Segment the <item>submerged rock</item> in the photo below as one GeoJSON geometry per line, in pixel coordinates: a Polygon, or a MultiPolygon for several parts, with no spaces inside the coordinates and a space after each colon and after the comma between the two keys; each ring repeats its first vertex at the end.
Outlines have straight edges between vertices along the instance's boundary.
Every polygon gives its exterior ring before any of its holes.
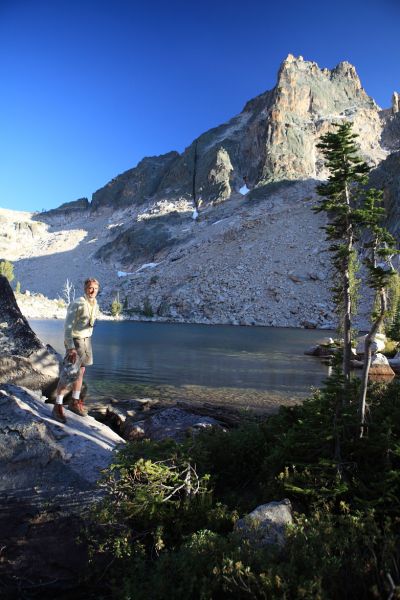
{"type": "Polygon", "coordinates": [[[195,414],[191,413],[179,408],[174,407],[158,411],[153,416],[139,421],[136,419],[128,417],[125,421],[122,428],[122,434],[127,440],[140,439],[145,437],[157,441],[169,438],[179,441],[185,438],[187,435],[208,427],[221,427],[221,423],[212,417],[195,414]]]}

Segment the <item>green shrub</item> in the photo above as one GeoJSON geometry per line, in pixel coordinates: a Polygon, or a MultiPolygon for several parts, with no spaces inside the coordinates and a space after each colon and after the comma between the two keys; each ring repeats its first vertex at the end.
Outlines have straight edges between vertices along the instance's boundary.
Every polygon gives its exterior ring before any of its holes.
{"type": "Polygon", "coordinates": [[[353,381],[340,424],[336,418],[335,394],[340,387],[332,378],[325,388],[301,405],[284,408],[261,423],[253,422],[234,430],[204,432],[180,445],[170,441],[159,443],[143,442],[129,443],[116,456],[102,483],[106,496],[94,514],[94,527],[91,534],[92,557],[107,556],[109,586],[102,590],[104,597],[127,600],[156,599],[267,598],[271,600],[342,600],[376,598],[400,598],[400,382],[371,385],[368,429],[366,437],[358,438],[357,405],[358,383],[353,381]],[[289,528],[285,548],[253,548],[233,531],[237,518],[260,504],[288,497],[295,509],[294,524],[289,528]],[[336,438],[340,438],[340,456],[335,456],[336,438]],[[390,577],[397,589],[391,591],[390,577]]]}
{"type": "Polygon", "coordinates": [[[149,298],[146,297],[144,300],[142,314],[147,317],[153,317],[154,315],[153,309],[151,304],[149,298]]]}
{"type": "Polygon", "coordinates": [[[2,275],[6,277],[10,283],[13,281],[14,277],[14,266],[11,262],[6,260],[2,260],[1,262],[0,260],[0,275],[2,275]]]}
{"type": "Polygon", "coordinates": [[[118,298],[115,298],[111,304],[111,315],[115,317],[116,316],[117,316],[121,313],[122,309],[122,305],[119,300],[118,298]]]}
{"type": "Polygon", "coordinates": [[[56,304],[58,308],[63,309],[61,308],[66,308],[66,303],[64,299],[60,298],[58,298],[56,304]]]}

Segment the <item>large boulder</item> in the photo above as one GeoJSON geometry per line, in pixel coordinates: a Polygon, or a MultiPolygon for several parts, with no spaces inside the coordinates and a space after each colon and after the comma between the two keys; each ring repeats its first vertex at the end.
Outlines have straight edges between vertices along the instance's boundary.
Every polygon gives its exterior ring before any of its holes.
{"type": "Polygon", "coordinates": [[[9,282],[4,276],[0,276],[0,383],[13,383],[37,390],[43,390],[49,388],[57,381],[59,373],[59,356],[51,346],[43,344],[30,327],[26,319],[22,314],[18,306],[9,282]]]}
{"type": "MultiPolygon", "coordinates": [[[[386,337],[384,334],[376,333],[372,341],[371,346],[371,350],[372,354],[378,353],[384,350],[386,343],[386,337]]],[[[357,337],[356,353],[361,355],[365,353],[365,340],[367,336],[365,335],[358,338],[357,337]]]]}
{"type": "Polygon", "coordinates": [[[67,411],[67,424],[63,425],[53,420],[51,416],[52,407],[39,395],[17,386],[9,384],[0,386],[0,537],[1,541],[0,584],[2,598],[37,598],[37,594],[31,595],[33,590],[37,590],[41,598],[67,598],[90,597],[83,591],[81,579],[88,567],[86,545],[77,541],[87,521],[90,509],[100,495],[96,485],[102,470],[108,466],[113,456],[112,452],[123,440],[109,428],[90,417],[82,418],[67,411]]]}
{"type": "Polygon", "coordinates": [[[113,448],[125,441],[109,428],[91,417],[82,418],[67,410],[67,424],[61,424],[52,418],[51,413],[53,407],[45,402],[45,398],[28,390],[12,384],[0,385],[0,491],[8,494],[34,488],[44,495],[48,491],[52,496],[57,489],[63,490],[68,487],[74,487],[79,491],[92,488],[99,477],[100,473],[111,461],[113,448]]]}
{"type": "Polygon", "coordinates": [[[251,545],[258,547],[268,545],[273,545],[284,546],[286,534],[286,529],[288,525],[292,524],[293,520],[291,502],[287,499],[283,499],[285,500],[272,502],[259,506],[243,518],[237,521],[235,528],[241,536],[249,541],[251,545]]]}
{"type": "Polygon", "coordinates": [[[377,353],[373,355],[371,362],[369,374],[370,378],[382,377],[387,378],[393,378],[395,375],[395,373],[391,367],[388,360],[382,353],[377,353]]]}

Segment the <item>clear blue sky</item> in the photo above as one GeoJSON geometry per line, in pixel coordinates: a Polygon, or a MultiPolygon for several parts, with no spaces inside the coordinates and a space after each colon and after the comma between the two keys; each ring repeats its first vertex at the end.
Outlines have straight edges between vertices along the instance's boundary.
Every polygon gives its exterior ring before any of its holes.
{"type": "Polygon", "coordinates": [[[132,0],[0,0],[0,207],[31,211],[51,208],[80,197],[88,197],[112,178],[135,165],[145,156],[161,154],[174,149],[181,152],[200,133],[229,119],[242,110],[246,101],[275,85],[278,67],[289,52],[317,62],[320,67],[332,68],[343,59],[355,65],[365,90],[383,107],[389,107],[393,90],[400,90],[400,0],[344,0],[321,2],[314,0],[274,2],[255,0],[150,0],[139,2],[132,0]]]}

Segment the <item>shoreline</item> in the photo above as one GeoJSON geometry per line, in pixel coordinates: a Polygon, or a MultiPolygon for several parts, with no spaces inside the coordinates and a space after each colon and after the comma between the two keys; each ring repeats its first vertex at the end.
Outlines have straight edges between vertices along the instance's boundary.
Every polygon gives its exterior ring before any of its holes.
{"type": "MultiPolygon", "coordinates": [[[[259,321],[246,322],[235,319],[233,317],[226,321],[215,321],[211,319],[192,320],[181,317],[172,318],[159,316],[147,317],[143,315],[123,315],[115,317],[102,313],[97,317],[97,321],[131,322],[197,325],[213,326],[218,327],[230,326],[241,327],[260,327],[274,329],[297,329],[327,331],[336,331],[335,327],[331,324],[324,325],[323,327],[315,325],[310,322],[309,326],[304,325],[287,323],[282,325],[273,325],[259,321]]],[[[38,296],[19,294],[15,294],[16,301],[24,317],[29,320],[65,320],[66,314],[66,307],[60,307],[60,300],[54,299],[49,299],[42,295],[38,296]]]]}

